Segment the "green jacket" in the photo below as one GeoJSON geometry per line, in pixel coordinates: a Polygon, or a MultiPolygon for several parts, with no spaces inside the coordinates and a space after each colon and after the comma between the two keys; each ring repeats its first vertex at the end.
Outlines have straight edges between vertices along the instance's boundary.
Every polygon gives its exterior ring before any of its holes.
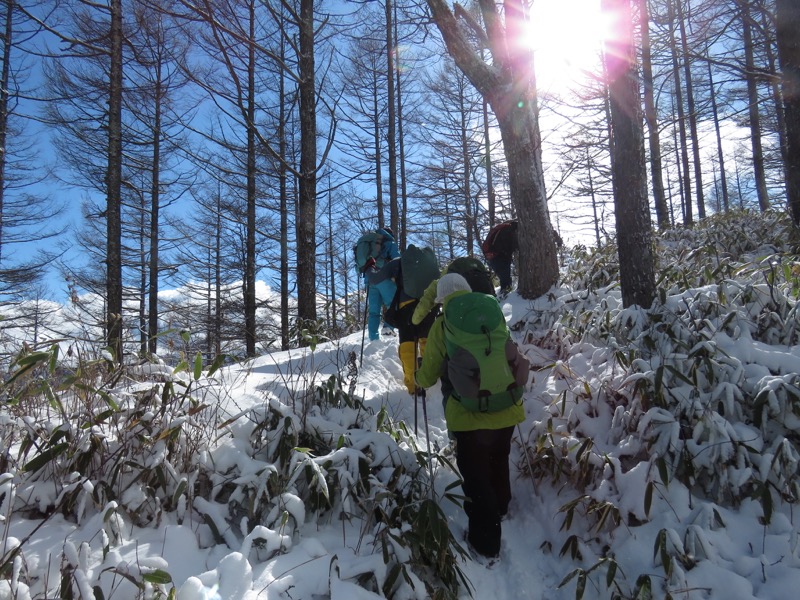
{"type": "MultiPolygon", "coordinates": [[[[478,288],[473,288],[473,291],[480,291],[484,293],[495,294],[490,274],[483,263],[473,257],[463,256],[452,260],[443,274],[455,272],[464,275],[472,286],[478,284],[482,286],[478,288]],[[471,277],[477,270],[487,277],[486,282],[477,282],[471,277]],[[463,271],[464,267],[469,269],[469,274],[463,271]],[[468,268],[464,261],[468,261],[468,268]]],[[[424,292],[418,303],[412,316],[412,323],[416,325],[420,324],[430,313],[436,305],[436,299],[438,279],[430,283],[424,292]]]]}
{"type": "MultiPolygon", "coordinates": [[[[442,377],[442,392],[447,398],[445,409],[445,417],[448,430],[453,431],[471,431],[481,429],[500,429],[513,426],[525,420],[525,410],[522,404],[512,406],[504,410],[492,413],[485,413],[470,411],[464,408],[459,401],[452,396],[452,387],[446,375],[446,353],[443,315],[439,315],[434,322],[428,334],[422,364],[415,376],[416,384],[424,388],[430,388],[442,377]]],[[[458,291],[447,297],[444,302],[445,306],[451,298],[467,293],[466,291],[458,291]]]]}
{"type": "Polygon", "coordinates": [[[438,279],[434,279],[425,290],[416,307],[412,316],[412,323],[415,325],[419,325],[433,309],[436,304],[436,298],[438,279]]]}

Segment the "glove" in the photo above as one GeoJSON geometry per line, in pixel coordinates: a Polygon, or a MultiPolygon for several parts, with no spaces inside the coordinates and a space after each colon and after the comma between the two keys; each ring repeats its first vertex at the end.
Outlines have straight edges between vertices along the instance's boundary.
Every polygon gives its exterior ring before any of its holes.
{"type": "Polygon", "coordinates": [[[375,258],[374,257],[370,257],[366,262],[362,270],[363,274],[364,273],[375,266],[376,262],[375,258]]]}
{"type": "Polygon", "coordinates": [[[417,386],[414,395],[417,397],[422,399],[426,399],[426,392],[425,388],[424,388],[417,386]]]}

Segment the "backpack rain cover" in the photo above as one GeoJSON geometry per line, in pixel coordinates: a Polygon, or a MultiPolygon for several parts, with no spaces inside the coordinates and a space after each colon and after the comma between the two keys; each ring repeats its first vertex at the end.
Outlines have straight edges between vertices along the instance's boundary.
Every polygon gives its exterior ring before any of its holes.
{"type": "Polygon", "coordinates": [[[450,299],[444,309],[444,324],[445,344],[448,357],[447,373],[457,399],[469,410],[484,412],[496,412],[520,403],[529,372],[529,363],[511,339],[502,310],[495,297],[485,294],[470,292],[450,299]]]}

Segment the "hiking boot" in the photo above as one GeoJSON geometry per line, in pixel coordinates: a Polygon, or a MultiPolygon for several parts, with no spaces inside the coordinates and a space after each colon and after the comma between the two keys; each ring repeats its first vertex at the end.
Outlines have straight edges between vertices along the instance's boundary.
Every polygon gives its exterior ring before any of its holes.
{"type": "Polygon", "coordinates": [[[381,335],[385,337],[389,337],[397,335],[396,334],[395,330],[391,326],[385,325],[384,325],[381,331],[381,335]]]}
{"type": "Polygon", "coordinates": [[[491,569],[497,565],[500,559],[499,555],[491,556],[484,555],[477,551],[469,540],[467,535],[465,533],[465,539],[468,551],[473,561],[489,569],[491,569]]]}

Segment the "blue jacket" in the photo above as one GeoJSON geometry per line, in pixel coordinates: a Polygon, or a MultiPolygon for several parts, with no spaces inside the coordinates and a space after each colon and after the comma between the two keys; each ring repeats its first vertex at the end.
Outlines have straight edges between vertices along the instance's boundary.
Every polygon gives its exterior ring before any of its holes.
{"type": "MultiPolygon", "coordinates": [[[[376,258],[376,263],[374,269],[379,270],[387,263],[393,259],[400,257],[400,251],[392,235],[387,230],[380,228],[375,231],[383,236],[383,241],[380,253],[376,258]]],[[[363,275],[366,283],[371,283],[368,276],[370,271],[366,270],[363,275]]]]}

